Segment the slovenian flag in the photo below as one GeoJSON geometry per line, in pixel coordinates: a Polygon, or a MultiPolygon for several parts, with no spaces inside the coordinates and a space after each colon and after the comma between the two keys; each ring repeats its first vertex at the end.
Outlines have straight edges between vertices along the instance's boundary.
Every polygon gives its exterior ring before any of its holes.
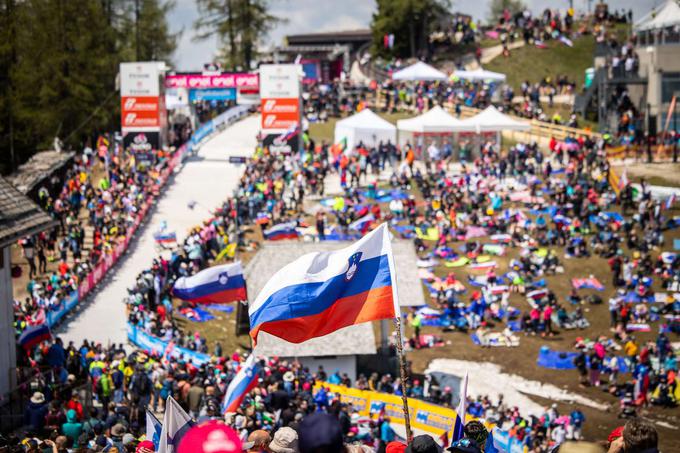
{"type": "Polygon", "coordinates": [[[155,450],[158,451],[162,429],[162,423],[156,418],[154,414],[147,409],[146,412],[146,440],[149,440],[153,442],[155,450]]]}
{"type": "Polygon", "coordinates": [[[263,232],[264,238],[267,240],[273,241],[289,239],[297,239],[299,236],[297,230],[297,222],[287,222],[285,223],[277,224],[263,232]]]}
{"type": "Polygon", "coordinates": [[[250,334],[255,346],[259,332],[263,331],[292,343],[300,343],[313,338],[323,336],[345,327],[376,320],[394,318],[400,313],[394,285],[394,264],[387,224],[383,224],[350,246],[333,252],[319,252],[307,254],[280,269],[267,283],[249,308],[250,334]]]}
{"type": "Polygon", "coordinates": [[[218,303],[227,303],[236,301],[247,300],[246,283],[243,274],[241,263],[242,262],[238,261],[233,263],[220,265],[207,268],[192,276],[188,277],[181,277],[177,279],[173,287],[173,295],[181,299],[201,304],[218,303]]]}
{"type": "Polygon", "coordinates": [[[348,228],[355,231],[359,231],[363,234],[366,234],[371,225],[375,220],[374,214],[370,213],[366,215],[351,223],[348,228]]]}
{"type": "Polygon", "coordinates": [[[43,341],[49,340],[51,337],[51,333],[49,327],[45,322],[44,324],[29,326],[19,335],[18,344],[28,351],[43,341]]]}
{"type": "Polygon", "coordinates": [[[237,411],[246,396],[251,390],[257,386],[259,377],[259,373],[261,368],[255,357],[255,354],[251,354],[245,361],[242,366],[228,386],[222,402],[222,414],[233,413],[237,411]]]}
{"type": "Polygon", "coordinates": [[[666,199],[665,208],[667,210],[671,209],[675,203],[676,197],[675,193],[673,193],[666,199]]]}

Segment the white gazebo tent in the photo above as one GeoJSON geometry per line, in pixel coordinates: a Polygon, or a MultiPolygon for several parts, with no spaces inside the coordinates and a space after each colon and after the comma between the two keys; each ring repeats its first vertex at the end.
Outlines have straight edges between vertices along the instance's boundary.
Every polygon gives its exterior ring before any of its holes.
{"type": "Polygon", "coordinates": [[[501,73],[485,70],[481,68],[473,70],[457,70],[452,74],[451,78],[453,79],[457,78],[466,80],[477,81],[504,82],[506,79],[506,75],[501,73]]]}
{"type": "Polygon", "coordinates": [[[377,146],[380,141],[396,143],[397,128],[391,123],[380,117],[369,109],[364,109],[360,112],[343,120],[338,121],[335,126],[334,137],[334,142],[339,143],[346,139],[347,150],[353,150],[355,146],[361,142],[365,145],[370,146],[377,146]]]}
{"type": "Polygon", "coordinates": [[[461,121],[463,127],[467,130],[472,130],[478,133],[489,132],[499,132],[508,130],[517,131],[525,131],[529,130],[531,126],[525,122],[516,120],[508,115],[504,114],[492,105],[481,112],[474,116],[461,121]]]}
{"type": "Polygon", "coordinates": [[[393,80],[416,81],[442,81],[447,80],[446,74],[427,64],[419,61],[412,65],[393,73],[392,78],[393,80]]]}
{"type": "MultiPolygon", "coordinates": [[[[440,146],[443,140],[448,138],[453,139],[453,134],[466,129],[462,121],[455,118],[438,105],[428,111],[416,117],[397,121],[397,128],[399,131],[399,142],[402,146],[408,141],[417,148],[423,149],[426,145],[425,141],[427,140],[439,142],[440,146]]],[[[468,127],[467,130],[474,131],[468,127]]]]}
{"type": "Polygon", "coordinates": [[[653,9],[644,16],[634,25],[634,29],[639,32],[642,31],[656,30],[676,26],[680,23],[680,6],[675,0],[668,0],[659,7],[653,9]]]}
{"type": "Polygon", "coordinates": [[[504,131],[527,131],[531,129],[530,123],[516,120],[508,115],[504,114],[492,105],[481,112],[474,116],[461,121],[463,127],[465,131],[473,131],[476,135],[476,144],[478,148],[481,147],[480,135],[487,135],[495,133],[497,145],[501,145],[501,133],[504,131]]]}

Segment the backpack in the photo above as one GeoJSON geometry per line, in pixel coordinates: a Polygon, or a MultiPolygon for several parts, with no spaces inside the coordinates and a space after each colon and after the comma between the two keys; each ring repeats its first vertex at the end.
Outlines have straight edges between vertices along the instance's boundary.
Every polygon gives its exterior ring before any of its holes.
{"type": "Polygon", "coordinates": [[[143,373],[139,373],[135,375],[133,388],[137,395],[148,395],[150,392],[150,381],[148,377],[143,373]]]}

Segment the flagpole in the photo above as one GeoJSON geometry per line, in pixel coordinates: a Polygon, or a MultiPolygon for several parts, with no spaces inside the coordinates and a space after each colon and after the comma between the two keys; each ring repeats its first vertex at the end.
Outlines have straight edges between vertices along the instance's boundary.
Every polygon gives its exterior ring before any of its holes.
{"type": "Polygon", "coordinates": [[[398,294],[398,286],[396,268],[392,252],[389,229],[385,223],[380,226],[384,228],[383,239],[383,246],[387,251],[388,261],[392,282],[392,288],[396,331],[397,343],[396,345],[399,361],[403,411],[406,431],[406,439],[407,443],[411,441],[412,435],[410,420],[410,415],[408,407],[408,401],[406,393],[406,364],[403,349],[403,342],[401,330],[401,313],[398,294]]]}

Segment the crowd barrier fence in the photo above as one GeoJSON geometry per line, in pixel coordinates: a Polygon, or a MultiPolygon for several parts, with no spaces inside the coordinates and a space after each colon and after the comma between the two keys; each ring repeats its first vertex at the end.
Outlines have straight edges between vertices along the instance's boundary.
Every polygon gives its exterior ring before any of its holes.
{"type": "MultiPolygon", "coordinates": [[[[106,254],[94,268],[79,283],[78,288],[62,299],[57,307],[53,307],[46,311],[46,323],[51,328],[58,324],[64,316],[73,310],[96,286],[116,264],[126,251],[135,233],[145,218],[155,199],[154,195],[149,195],[144,202],[126,236],[115,245],[110,253],[106,254]]],[[[150,192],[156,194],[167,182],[170,175],[181,162],[188,151],[194,151],[204,144],[206,140],[243,117],[249,112],[249,106],[238,106],[224,112],[199,128],[186,143],[180,146],[170,158],[166,167],[162,170],[156,183],[150,192]]]]}

